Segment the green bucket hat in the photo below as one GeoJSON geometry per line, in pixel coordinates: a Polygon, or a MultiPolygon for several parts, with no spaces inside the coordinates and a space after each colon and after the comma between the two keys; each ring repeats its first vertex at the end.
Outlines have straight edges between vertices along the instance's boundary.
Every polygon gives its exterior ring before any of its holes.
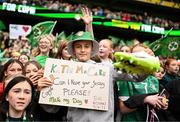
{"type": "Polygon", "coordinates": [[[95,40],[94,39],[91,33],[86,31],[87,32],[81,31],[77,32],[72,38],[73,39],[69,41],[67,46],[67,50],[70,55],[74,57],[75,56],[74,53],[73,48],[73,44],[74,42],[83,40],[84,41],[92,41],[93,43],[93,48],[91,53],[91,57],[95,56],[98,52],[99,50],[99,43],[95,40]]]}

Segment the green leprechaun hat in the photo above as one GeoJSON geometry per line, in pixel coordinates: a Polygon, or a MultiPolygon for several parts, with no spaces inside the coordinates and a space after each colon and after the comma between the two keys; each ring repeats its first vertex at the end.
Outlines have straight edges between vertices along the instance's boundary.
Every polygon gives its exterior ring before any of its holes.
{"type": "Polygon", "coordinates": [[[91,53],[91,57],[95,56],[98,52],[99,50],[99,45],[97,41],[95,40],[94,39],[94,38],[90,32],[84,31],[86,32],[82,31],[80,31],[75,34],[74,35],[72,38],[73,39],[69,41],[67,47],[69,48],[67,49],[69,54],[74,57],[75,56],[74,53],[73,48],[73,44],[74,42],[83,40],[84,41],[92,41],[93,43],[93,48],[91,53]]]}

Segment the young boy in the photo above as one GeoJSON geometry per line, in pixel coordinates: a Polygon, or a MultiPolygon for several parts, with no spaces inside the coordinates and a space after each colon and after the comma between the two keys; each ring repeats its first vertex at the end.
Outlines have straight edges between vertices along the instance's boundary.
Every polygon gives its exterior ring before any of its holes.
{"type": "MultiPolygon", "coordinates": [[[[114,120],[114,90],[113,85],[114,87],[114,81],[122,80],[127,81],[135,81],[135,82],[144,80],[147,77],[144,75],[141,77],[137,75],[129,75],[125,73],[118,73],[114,71],[113,65],[110,65],[101,63],[101,64],[98,65],[108,65],[110,69],[109,78],[109,96],[108,100],[109,104],[108,109],[107,111],[103,111],[88,109],[77,108],[69,107],[68,110],[67,119],[68,121],[79,122],[89,121],[90,122],[113,122],[114,120]]],[[[89,29],[85,29],[88,31],[82,32],[84,31],[77,32],[77,33],[73,35],[72,40],[68,43],[67,48],[68,46],[68,52],[72,57],[76,59],[76,61],[87,63],[91,63],[95,64],[97,63],[90,58],[94,56],[99,52],[99,46],[98,42],[94,40],[94,39],[91,22],[92,22],[92,20],[90,21],[88,20],[92,18],[86,13],[90,14],[88,13],[90,12],[85,12],[86,10],[82,13],[86,14],[83,16],[90,22],[86,25],[87,28],[91,28],[89,29]]],[[[51,81],[45,80],[47,81],[39,81],[38,83],[38,87],[40,91],[43,87],[45,87],[49,86],[53,84],[51,81]]]]}
{"type": "MultiPolygon", "coordinates": [[[[129,75],[124,73],[119,73],[115,72],[113,67],[111,66],[113,65],[109,65],[110,69],[109,89],[109,102],[108,111],[101,111],[88,109],[76,108],[71,108],[71,106],[68,110],[68,114],[67,117],[68,121],[75,121],[82,122],[87,121],[96,122],[94,121],[101,122],[113,122],[114,120],[114,91],[113,86],[114,82],[112,81],[117,81],[116,78],[123,80],[130,81],[141,81],[146,77],[140,78],[136,75],[136,76],[129,75]]],[[[85,32],[81,31],[77,33],[76,33],[73,38],[68,44],[68,51],[70,55],[74,57],[77,61],[81,62],[90,63],[97,63],[90,59],[90,58],[98,53],[99,49],[99,45],[97,41],[95,41],[91,33],[89,32],[85,32]]]]}

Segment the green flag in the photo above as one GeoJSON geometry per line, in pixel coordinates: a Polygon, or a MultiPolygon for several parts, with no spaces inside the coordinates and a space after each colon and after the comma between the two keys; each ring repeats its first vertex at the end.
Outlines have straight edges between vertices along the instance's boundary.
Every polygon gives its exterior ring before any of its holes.
{"type": "Polygon", "coordinates": [[[72,32],[66,39],[67,41],[71,41],[73,37],[74,32],[72,32]]]}
{"type": "Polygon", "coordinates": [[[127,40],[125,41],[127,46],[130,46],[134,45],[134,40],[127,40]]]}
{"type": "Polygon", "coordinates": [[[61,40],[66,40],[66,35],[64,31],[63,31],[59,34],[57,33],[55,38],[54,45],[57,46],[58,42],[61,40]]]}
{"type": "Polygon", "coordinates": [[[28,36],[28,37],[30,41],[31,46],[33,47],[37,46],[38,41],[41,35],[43,35],[47,34],[47,35],[51,34],[55,26],[56,22],[57,21],[47,21],[39,23],[35,25],[34,25],[31,32],[28,36]]]}
{"type": "Polygon", "coordinates": [[[180,59],[180,54],[179,56],[180,48],[180,37],[169,37],[165,36],[167,37],[161,38],[150,44],[150,48],[154,51],[155,55],[159,56],[168,57],[175,57],[179,59],[180,59]]]}
{"type": "Polygon", "coordinates": [[[151,45],[150,44],[150,42],[148,41],[144,41],[143,44],[147,46],[151,45]]]}
{"type": "Polygon", "coordinates": [[[110,39],[111,39],[114,45],[118,45],[119,44],[119,40],[120,40],[118,37],[112,36],[111,35],[107,37],[110,39]]]}
{"type": "Polygon", "coordinates": [[[119,44],[117,45],[121,46],[121,47],[126,45],[125,40],[121,39],[120,41],[119,39],[119,44]]]}

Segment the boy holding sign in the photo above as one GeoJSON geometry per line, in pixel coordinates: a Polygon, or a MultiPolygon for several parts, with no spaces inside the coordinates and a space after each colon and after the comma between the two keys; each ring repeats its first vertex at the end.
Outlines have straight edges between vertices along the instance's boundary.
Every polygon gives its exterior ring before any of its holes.
{"type": "MultiPolygon", "coordinates": [[[[137,76],[133,76],[126,74],[121,73],[121,74],[116,73],[111,65],[109,65],[110,68],[109,85],[109,101],[108,111],[102,111],[86,109],[76,108],[69,108],[68,112],[68,116],[67,116],[69,121],[90,121],[94,122],[95,121],[99,122],[103,121],[110,122],[114,121],[114,99],[113,81],[117,81],[116,78],[118,79],[122,79],[128,81],[141,81],[137,76]]],[[[97,42],[93,38],[91,33],[86,31],[86,32],[81,31],[77,33],[74,36],[72,41],[68,43],[68,50],[69,54],[76,58],[78,62],[93,63],[97,63],[90,59],[90,58],[96,54],[97,54],[99,46],[97,42]]]]}
{"type": "MultiPolygon", "coordinates": [[[[88,121],[95,122],[93,121],[102,122],[113,122],[114,120],[114,91],[113,87],[114,81],[120,80],[131,81],[140,81],[144,80],[145,77],[140,78],[139,76],[133,76],[123,73],[119,73],[115,72],[113,67],[112,65],[108,65],[110,70],[109,73],[109,81],[108,79],[109,85],[109,89],[108,106],[108,110],[104,111],[90,109],[78,108],[73,107],[69,107],[67,117],[68,121],[76,121],[81,122],[88,121]]],[[[79,62],[94,64],[96,64],[96,62],[90,59],[98,53],[99,49],[99,45],[97,41],[95,40],[94,39],[92,31],[90,30],[92,32],[85,31],[81,31],[75,34],[67,45],[68,49],[67,49],[69,54],[73,57],[79,62]]],[[[49,83],[44,83],[38,82],[38,87],[41,88],[45,86],[50,86],[46,84],[51,84],[49,83]]],[[[89,21],[89,28],[92,24],[92,21],[89,21]]],[[[97,67],[99,67],[103,65],[103,64],[98,65],[97,63],[97,67]]],[[[98,88],[97,91],[98,93],[98,88]]]]}

